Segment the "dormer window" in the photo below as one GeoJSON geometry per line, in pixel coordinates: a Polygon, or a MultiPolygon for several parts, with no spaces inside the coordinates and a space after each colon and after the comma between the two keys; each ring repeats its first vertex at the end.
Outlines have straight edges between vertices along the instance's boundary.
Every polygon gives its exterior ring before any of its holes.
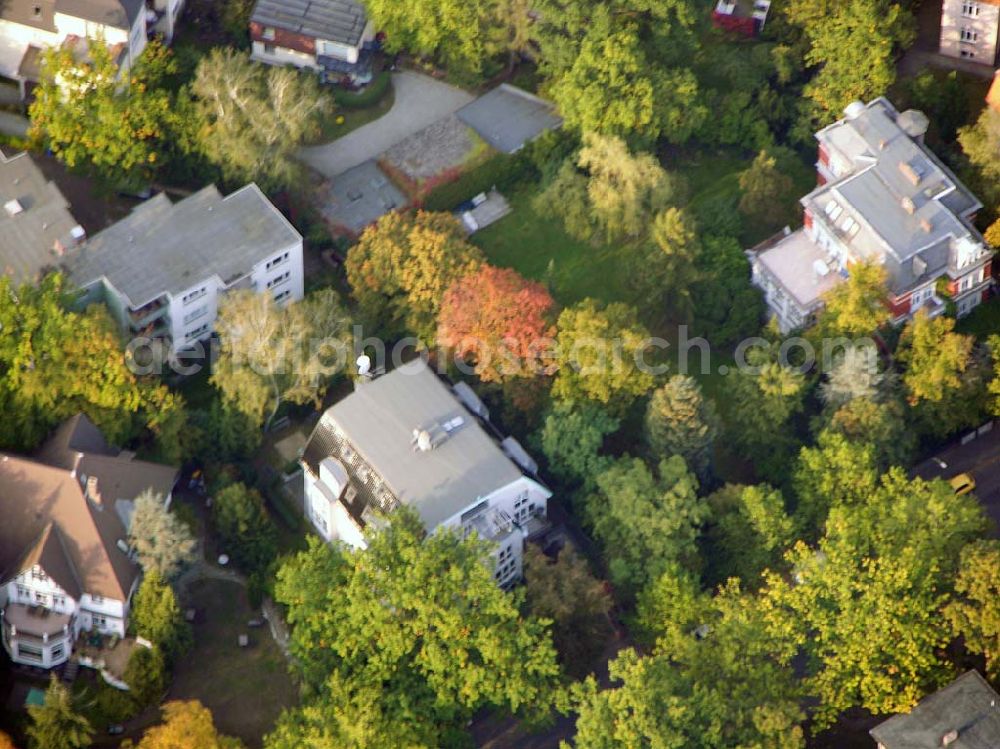
{"type": "Polygon", "coordinates": [[[40,5],[33,5],[33,16],[35,20],[41,18],[42,13],[42,9],[40,5]]]}
{"type": "Polygon", "coordinates": [[[273,27],[263,27],[261,35],[263,40],[273,41],[276,36],[276,29],[273,27]]]}

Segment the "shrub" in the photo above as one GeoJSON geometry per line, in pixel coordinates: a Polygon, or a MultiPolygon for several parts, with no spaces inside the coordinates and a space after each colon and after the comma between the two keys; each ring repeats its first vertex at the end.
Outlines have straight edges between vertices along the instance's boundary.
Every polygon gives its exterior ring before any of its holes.
{"type": "Polygon", "coordinates": [[[130,688],[129,694],[136,709],[140,709],[159,701],[167,685],[167,672],[164,656],[158,647],[148,648],[138,646],[130,655],[123,678],[130,688]]]}
{"type": "Polygon", "coordinates": [[[533,167],[530,161],[521,154],[510,155],[501,153],[488,159],[478,166],[460,175],[457,179],[432,189],[423,201],[423,207],[429,211],[448,211],[476,195],[489,190],[495,186],[500,189],[508,188],[533,174],[533,167]]]}
{"type": "Polygon", "coordinates": [[[333,97],[336,104],[340,107],[348,109],[363,109],[376,105],[388,93],[391,83],[391,76],[386,70],[376,74],[372,81],[361,91],[353,92],[337,88],[333,89],[333,97]]]}

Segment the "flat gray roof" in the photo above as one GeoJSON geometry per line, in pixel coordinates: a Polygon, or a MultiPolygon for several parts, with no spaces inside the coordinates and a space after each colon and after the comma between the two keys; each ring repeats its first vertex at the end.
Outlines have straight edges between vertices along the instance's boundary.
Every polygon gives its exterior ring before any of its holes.
{"type": "Polygon", "coordinates": [[[352,0],[258,0],[251,17],[251,21],[269,27],[286,30],[312,38],[332,41],[354,47],[358,46],[367,24],[365,10],[361,4],[352,0]]]}
{"type": "Polygon", "coordinates": [[[832,268],[824,275],[817,273],[817,263],[822,262],[825,266],[827,255],[809,238],[804,229],[799,229],[757,255],[758,262],[765,267],[786,292],[802,307],[807,309],[820,301],[825,294],[840,283],[844,279],[832,268]]]}
{"type": "Polygon", "coordinates": [[[68,248],[75,242],[70,233],[79,225],[70,212],[68,203],[55,184],[47,180],[29,154],[22,153],[8,159],[0,151],[0,271],[18,283],[34,280],[47,269],[57,267],[62,259],[55,250],[56,243],[68,248]],[[11,201],[16,201],[21,210],[15,215],[10,215],[4,207],[11,201]]]}
{"type": "Polygon", "coordinates": [[[370,160],[348,170],[334,179],[326,193],[321,209],[324,216],[334,223],[345,227],[356,234],[386,213],[394,209],[403,207],[407,202],[407,198],[385,175],[374,160],[370,160]]]}
{"type": "Polygon", "coordinates": [[[977,671],[969,671],[947,686],[922,700],[907,714],[896,715],[872,729],[869,734],[887,749],[938,749],[943,746],[943,737],[954,730],[958,736],[948,745],[949,749],[996,749],[1000,744],[1000,697],[977,671]]]}
{"type": "Polygon", "coordinates": [[[421,358],[369,382],[359,383],[355,391],[326,411],[305,450],[304,460],[311,465],[319,463],[325,455],[331,430],[339,431],[372,469],[377,472],[398,501],[415,509],[429,530],[500,488],[518,479],[523,474],[444,383],[421,358]],[[462,417],[462,424],[449,433],[434,449],[425,452],[415,449],[413,431],[421,429],[433,430],[457,417],[462,417]]]}
{"type": "Polygon", "coordinates": [[[559,128],[563,120],[556,114],[554,105],[510,84],[502,84],[457,111],[457,116],[466,124],[471,127],[494,148],[505,153],[512,153],[547,130],[559,128]]]}
{"type": "Polygon", "coordinates": [[[128,217],[97,234],[66,259],[71,278],[78,286],[86,287],[104,278],[136,308],[166,293],[175,295],[189,289],[198,282],[216,275],[227,285],[248,274],[257,263],[301,240],[301,236],[266,198],[256,185],[252,183],[224,198],[213,184],[173,205],[163,192],[136,208],[128,217]]]}

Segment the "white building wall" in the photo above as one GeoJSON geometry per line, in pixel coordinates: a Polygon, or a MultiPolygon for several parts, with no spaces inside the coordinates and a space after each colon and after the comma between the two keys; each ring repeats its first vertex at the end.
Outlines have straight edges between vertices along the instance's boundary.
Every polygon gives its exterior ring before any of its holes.
{"type": "Polygon", "coordinates": [[[969,59],[990,66],[994,65],[997,53],[998,29],[1000,25],[1000,6],[984,0],[943,0],[940,39],[940,53],[952,57],[969,59]]]}
{"type": "Polygon", "coordinates": [[[319,69],[315,56],[287,48],[254,40],[252,44],[251,59],[270,65],[292,65],[301,68],[319,69]]]}
{"type": "Polygon", "coordinates": [[[25,51],[29,45],[44,47],[58,45],[62,39],[60,35],[20,24],[0,20],[0,75],[10,78],[15,78],[25,51]]]}
{"type": "Polygon", "coordinates": [[[278,302],[287,303],[301,300],[304,295],[304,278],[303,243],[301,239],[262,259],[254,266],[250,275],[252,288],[261,293],[270,293],[278,302]]]}

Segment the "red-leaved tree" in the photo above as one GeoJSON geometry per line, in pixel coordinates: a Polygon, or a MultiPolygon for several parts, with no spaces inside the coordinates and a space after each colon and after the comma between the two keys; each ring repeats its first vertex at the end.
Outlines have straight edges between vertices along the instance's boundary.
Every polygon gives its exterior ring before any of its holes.
{"type": "Polygon", "coordinates": [[[526,279],[512,269],[503,269],[484,264],[451,284],[443,299],[438,320],[438,343],[458,356],[475,364],[477,374],[485,381],[499,382],[515,377],[552,373],[552,351],[555,328],[552,322],[555,302],[543,285],[526,279]]]}

